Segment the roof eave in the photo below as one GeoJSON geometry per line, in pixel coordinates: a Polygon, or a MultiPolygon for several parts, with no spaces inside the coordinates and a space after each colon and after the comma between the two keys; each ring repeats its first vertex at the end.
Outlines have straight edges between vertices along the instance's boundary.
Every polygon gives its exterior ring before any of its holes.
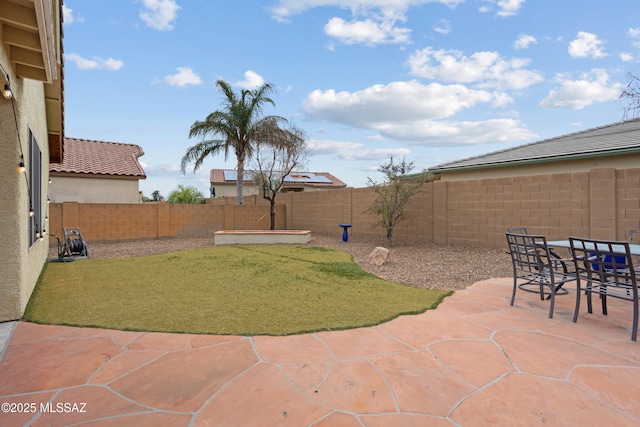
{"type": "Polygon", "coordinates": [[[452,172],[494,168],[515,166],[547,163],[571,160],[580,160],[584,159],[606,157],[628,154],[636,154],[640,153],[640,147],[633,147],[631,148],[602,152],[579,153],[560,156],[505,161],[503,162],[495,162],[483,164],[460,166],[444,167],[440,167],[429,168],[428,171],[434,174],[440,174],[444,172],[452,172]]]}
{"type": "Polygon", "coordinates": [[[60,171],[50,170],[49,175],[52,177],[67,177],[82,178],[105,179],[114,179],[133,180],[137,180],[146,179],[146,175],[127,175],[105,174],[98,174],[94,173],[80,172],[60,171]]]}

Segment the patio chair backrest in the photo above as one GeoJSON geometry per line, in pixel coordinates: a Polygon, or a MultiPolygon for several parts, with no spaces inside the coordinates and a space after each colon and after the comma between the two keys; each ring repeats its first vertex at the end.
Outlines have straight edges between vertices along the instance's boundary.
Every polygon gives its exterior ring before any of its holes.
{"type": "Polygon", "coordinates": [[[631,229],[628,233],[628,242],[631,243],[636,244],[640,243],[640,230],[635,229],[631,229]]]}
{"type": "Polygon", "coordinates": [[[552,258],[547,243],[546,237],[542,235],[520,234],[507,232],[506,237],[514,269],[537,274],[547,272],[552,275],[553,273],[552,258]]]}
{"type": "Polygon", "coordinates": [[[576,238],[570,237],[570,249],[574,261],[577,277],[576,307],[573,321],[577,322],[580,305],[580,296],[583,290],[587,295],[588,312],[592,314],[592,305],[591,298],[594,293],[600,296],[603,315],[607,315],[607,298],[611,297],[633,302],[632,341],[636,341],[638,329],[639,311],[638,291],[636,275],[630,250],[629,243],[624,241],[610,241],[576,238]]]}
{"type": "Polygon", "coordinates": [[[628,242],[620,241],[599,240],[569,237],[572,255],[578,277],[589,282],[600,282],[610,288],[611,296],[620,297],[612,294],[622,288],[624,293],[630,297],[625,299],[631,299],[631,287],[637,300],[637,285],[636,276],[628,242]]]}

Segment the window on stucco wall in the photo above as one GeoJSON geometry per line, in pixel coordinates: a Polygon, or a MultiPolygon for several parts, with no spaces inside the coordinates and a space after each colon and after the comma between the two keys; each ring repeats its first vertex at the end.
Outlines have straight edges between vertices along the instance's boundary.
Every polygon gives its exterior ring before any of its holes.
{"type": "Polygon", "coordinates": [[[28,180],[30,203],[30,207],[33,212],[33,216],[30,216],[29,227],[29,242],[31,246],[39,239],[42,231],[42,154],[33,133],[29,130],[28,150],[29,150],[28,180]]]}

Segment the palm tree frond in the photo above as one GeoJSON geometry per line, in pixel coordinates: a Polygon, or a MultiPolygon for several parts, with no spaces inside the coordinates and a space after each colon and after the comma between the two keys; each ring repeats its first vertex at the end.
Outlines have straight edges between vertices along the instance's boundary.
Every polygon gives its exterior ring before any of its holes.
{"type": "Polygon", "coordinates": [[[194,162],[194,174],[208,155],[215,155],[219,150],[225,146],[224,141],[218,140],[207,140],[196,144],[188,148],[186,153],[181,160],[181,171],[184,175],[186,172],[186,168],[189,163],[194,162]]]}

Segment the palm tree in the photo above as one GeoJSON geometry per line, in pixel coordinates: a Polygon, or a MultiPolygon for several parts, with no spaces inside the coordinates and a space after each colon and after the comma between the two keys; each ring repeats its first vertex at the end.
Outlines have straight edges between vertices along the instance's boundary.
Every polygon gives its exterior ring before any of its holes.
{"type": "Polygon", "coordinates": [[[192,186],[188,186],[178,185],[178,188],[170,193],[167,199],[168,202],[172,204],[202,204],[204,201],[204,196],[196,187],[192,186]]]}
{"type": "Polygon", "coordinates": [[[210,155],[215,155],[224,150],[226,160],[230,149],[234,150],[237,160],[237,172],[236,199],[238,206],[243,204],[244,162],[252,156],[254,144],[260,140],[268,139],[274,129],[279,129],[279,123],[287,120],[281,117],[275,116],[261,117],[265,103],[275,106],[274,102],[268,95],[276,90],[272,84],[266,83],[254,90],[243,89],[239,94],[235,93],[227,82],[223,80],[217,80],[216,85],[225,97],[223,103],[224,109],[215,111],[207,116],[204,121],[197,121],[190,127],[189,138],[199,137],[203,140],[193,146],[189,147],[181,162],[181,169],[184,174],[186,167],[190,162],[194,162],[194,172],[201,166],[206,157],[210,155]]]}

